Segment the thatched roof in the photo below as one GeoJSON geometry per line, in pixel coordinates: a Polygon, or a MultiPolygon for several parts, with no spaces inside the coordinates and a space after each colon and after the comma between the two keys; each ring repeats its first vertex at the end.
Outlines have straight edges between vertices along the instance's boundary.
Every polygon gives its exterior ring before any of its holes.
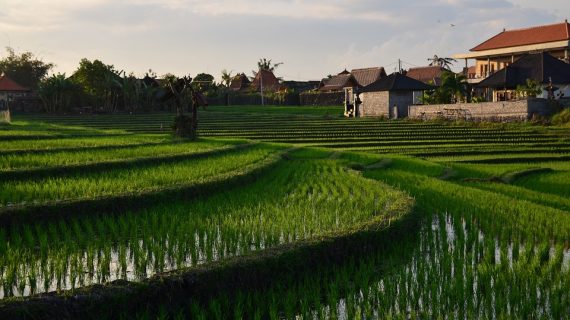
{"type": "Polygon", "coordinates": [[[335,76],[334,76],[329,79],[323,79],[322,85],[319,89],[319,91],[339,91],[344,89],[344,88],[357,86],[357,82],[351,74],[340,74],[335,76]]]}
{"type": "Polygon", "coordinates": [[[372,68],[353,69],[351,72],[352,75],[357,82],[359,86],[364,87],[384,77],[387,75],[383,67],[370,67],[372,68]]]}
{"type": "Polygon", "coordinates": [[[394,73],[377,81],[361,89],[361,92],[368,92],[391,91],[421,91],[430,90],[434,88],[420,81],[398,73],[394,73]]]}

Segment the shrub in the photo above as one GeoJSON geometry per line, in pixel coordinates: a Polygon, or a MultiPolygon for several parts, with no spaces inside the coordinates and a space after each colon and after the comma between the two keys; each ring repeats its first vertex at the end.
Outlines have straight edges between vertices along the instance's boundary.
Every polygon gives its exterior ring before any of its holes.
{"type": "Polygon", "coordinates": [[[553,125],[564,126],[570,126],[570,108],[567,108],[562,111],[556,114],[552,117],[552,123],[553,125]]]}

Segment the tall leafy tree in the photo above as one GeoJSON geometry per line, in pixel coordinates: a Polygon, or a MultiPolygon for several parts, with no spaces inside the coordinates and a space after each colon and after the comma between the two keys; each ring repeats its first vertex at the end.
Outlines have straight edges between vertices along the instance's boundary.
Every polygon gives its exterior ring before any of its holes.
{"type": "Polygon", "coordinates": [[[72,76],[72,79],[81,86],[91,102],[98,107],[102,107],[106,111],[112,112],[116,110],[119,100],[121,88],[118,84],[121,79],[120,72],[116,70],[113,65],[107,65],[99,60],[95,60],[91,61],[85,58],[80,61],[78,68],[72,76]]]}
{"type": "Polygon", "coordinates": [[[37,89],[41,81],[47,77],[49,71],[53,68],[54,64],[44,62],[36,57],[30,52],[24,52],[18,55],[12,48],[8,47],[6,49],[8,55],[4,58],[0,59],[0,74],[3,73],[21,85],[34,90],[37,89]]]}
{"type": "Polygon", "coordinates": [[[214,76],[211,75],[206,73],[205,73],[198,73],[194,78],[192,84],[194,89],[200,92],[203,92],[209,95],[210,94],[214,92],[209,92],[215,90],[214,76]]]}

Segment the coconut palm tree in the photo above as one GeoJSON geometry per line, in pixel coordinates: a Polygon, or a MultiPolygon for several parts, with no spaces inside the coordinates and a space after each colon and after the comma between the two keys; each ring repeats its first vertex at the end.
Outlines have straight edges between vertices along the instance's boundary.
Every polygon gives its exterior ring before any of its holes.
{"type": "Polygon", "coordinates": [[[433,58],[429,58],[426,60],[431,61],[429,65],[432,66],[438,66],[450,70],[450,68],[457,60],[447,57],[439,57],[438,55],[434,55],[433,58]]]}
{"type": "Polygon", "coordinates": [[[230,86],[234,76],[232,75],[232,71],[230,71],[228,72],[225,68],[222,72],[221,79],[222,77],[222,83],[227,89],[230,86]]]}

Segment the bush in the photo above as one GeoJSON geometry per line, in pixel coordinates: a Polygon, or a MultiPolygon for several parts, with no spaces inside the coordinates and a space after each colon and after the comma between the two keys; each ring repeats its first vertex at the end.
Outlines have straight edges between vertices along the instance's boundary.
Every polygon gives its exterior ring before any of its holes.
{"type": "Polygon", "coordinates": [[[179,137],[190,138],[194,138],[195,136],[195,132],[193,132],[192,123],[192,118],[188,116],[182,115],[178,115],[175,119],[172,128],[175,135],[179,137]]]}
{"type": "Polygon", "coordinates": [[[552,117],[552,123],[553,125],[564,126],[570,126],[570,108],[566,108],[566,109],[556,114],[552,117]]]}

